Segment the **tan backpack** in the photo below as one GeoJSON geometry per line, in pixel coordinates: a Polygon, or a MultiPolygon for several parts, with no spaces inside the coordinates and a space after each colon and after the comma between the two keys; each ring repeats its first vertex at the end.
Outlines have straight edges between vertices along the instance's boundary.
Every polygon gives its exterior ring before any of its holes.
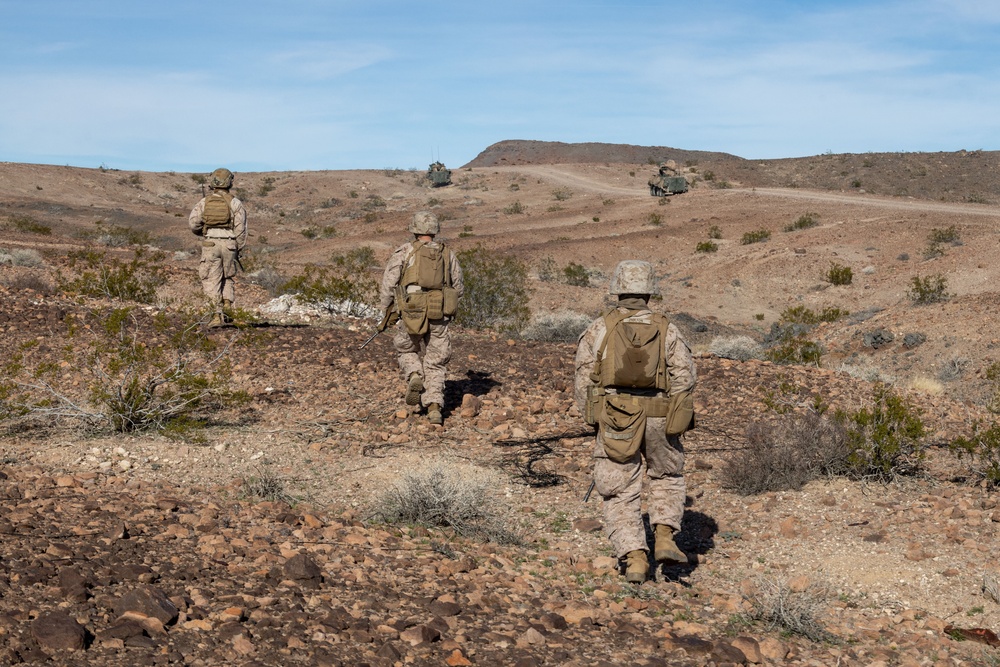
{"type": "Polygon", "coordinates": [[[422,241],[414,241],[411,253],[413,261],[404,271],[400,284],[405,287],[417,283],[422,289],[439,290],[445,286],[446,258],[446,250],[443,244],[431,246],[422,241]]]}
{"type": "Polygon", "coordinates": [[[202,220],[205,228],[233,228],[233,219],[231,205],[233,198],[228,192],[222,191],[214,191],[206,196],[202,220]]]}
{"type": "Polygon", "coordinates": [[[669,321],[663,314],[651,313],[621,312],[614,310],[605,316],[606,330],[591,377],[592,381],[602,387],[616,387],[649,390],[669,391],[669,379],[665,355],[665,343],[669,321]]]}

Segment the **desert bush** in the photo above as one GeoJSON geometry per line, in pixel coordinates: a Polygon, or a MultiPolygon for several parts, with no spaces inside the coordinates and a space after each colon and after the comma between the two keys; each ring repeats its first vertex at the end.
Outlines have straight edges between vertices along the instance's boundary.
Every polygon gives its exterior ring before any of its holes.
{"type": "Polygon", "coordinates": [[[918,470],[925,453],[924,439],[928,432],[921,417],[921,411],[904,398],[893,392],[887,385],[879,383],[874,386],[871,400],[858,411],[851,413],[840,410],[835,414],[835,419],[844,426],[847,432],[849,452],[846,462],[845,474],[855,479],[869,479],[881,482],[890,482],[902,475],[911,474],[918,470]]]}
{"type": "Polygon", "coordinates": [[[947,282],[945,278],[939,274],[921,277],[920,275],[911,277],[911,286],[906,295],[912,300],[914,304],[919,305],[942,302],[948,300],[952,295],[947,292],[947,282]]]}
{"type": "Polygon", "coordinates": [[[741,616],[751,623],[760,622],[765,624],[769,630],[776,630],[804,637],[815,642],[826,642],[836,639],[818,620],[826,604],[827,591],[825,587],[814,584],[802,591],[794,590],[789,584],[770,577],[763,577],[756,581],[752,592],[747,593],[745,597],[751,608],[741,616]]]}
{"type": "Polygon", "coordinates": [[[38,359],[30,345],[22,346],[3,367],[0,383],[6,387],[7,405],[17,405],[20,416],[76,420],[90,427],[104,427],[119,433],[165,429],[175,420],[193,420],[247,400],[245,394],[229,389],[230,371],[228,352],[236,338],[220,343],[206,334],[199,313],[186,311],[173,319],[162,311],[144,323],[134,306],[90,311],[82,322],[72,317],[68,319],[69,342],[62,350],[63,361],[90,375],[82,394],[63,373],[59,364],[38,359]],[[84,341],[84,329],[94,332],[84,341]]]}
{"type": "Polygon", "coordinates": [[[657,213],[650,213],[648,216],[648,221],[650,225],[655,226],[661,226],[663,223],[663,219],[661,215],[657,213]]]}
{"type": "Polygon", "coordinates": [[[563,275],[566,283],[573,286],[588,287],[590,284],[590,278],[589,273],[584,266],[571,261],[568,265],[563,268],[563,275]]]}
{"type": "Polygon", "coordinates": [[[161,251],[150,252],[139,246],[129,261],[122,261],[106,252],[90,249],[68,252],[69,268],[78,274],[72,279],[65,278],[60,272],[56,277],[58,289],[69,295],[86,296],[149,304],[155,302],[157,287],[162,284],[165,270],[162,263],[166,256],[161,251]]]}
{"type": "Polygon", "coordinates": [[[329,266],[307,264],[301,273],[287,280],[278,290],[284,294],[295,294],[300,301],[333,313],[340,313],[357,317],[370,316],[375,312],[378,295],[378,284],[371,271],[374,261],[374,251],[368,245],[340,254],[333,255],[329,266]]]}
{"type": "Polygon", "coordinates": [[[825,307],[821,312],[817,313],[807,307],[801,305],[786,308],[780,315],[780,320],[785,323],[797,323],[811,326],[823,322],[833,322],[850,315],[849,311],[843,310],[838,307],[825,307]]]}
{"type": "Polygon", "coordinates": [[[708,231],[708,237],[715,240],[722,239],[722,233],[721,228],[717,225],[712,225],[708,231]]]}
{"type": "Polygon", "coordinates": [[[745,232],[741,238],[741,245],[747,245],[757,243],[765,242],[770,239],[771,234],[770,230],[762,229],[760,230],[745,232]]]}
{"type": "Polygon", "coordinates": [[[525,210],[524,206],[518,201],[516,201],[502,209],[503,213],[507,215],[523,214],[525,210]]]}
{"type": "Polygon", "coordinates": [[[9,223],[10,227],[17,231],[41,235],[51,235],[52,231],[50,227],[39,222],[29,215],[14,215],[9,217],[9,223]]]}
{"type": "Polygon", "coordinates": [[[851,268],[840,264],[836,262],[832,262],[824,276],[825,280],[833,285],[839,286],[850,285],[853,280],[853,273],[851,268]]]}
{"type": "Polygon", "coordinates": [[[790,330],[764,351],[764,357],[774,363],[788,365],[794,364],[799,365],[812,365],[820,368],[823,349],[819,344],[810,340],[802,333],[795,333],[790,330]]]}
{"type": "Polygon", "coordinates": [[[957,245],[961,245],[961,241],[960,234],[954,224],[944,229],[933,228],[928,236],[928,243],[932,245],[946,244],[957,245]]]}
{"type": "Polygon", "coordinates": [[[784,232],[792,232],[817,226],[819,223],[817,214],[813,213],[805,213],[796,220],[784,227],[784,232]]]}
{"type": "Polygon", "coordinates": [[[713,241],[709,240],[707,241],[700,242],[696,245],[695,252],[702,253],[713,253],[718,251],[719,246],[713,241]]]}
{"type": "Polygon", "coordinates": [[[93,240],[99,244],[108,247],[124,247],[134,245],[151,245],[153,240],[149,233],[142,230],[136,230],[117,224],[107,224],[102,220],[97,220],[95,224],[95,229],[83,232],[82,236],[93,240]]]}
{"type": "Polygon", "coordinates": [[[256,191],[256,194],[261,197],[265,197],[275,189],[275,177],[265,176],[262,179],[256,191]]]}
{"type": "Polygon", "coordinates": [[[958,454],[959,458],[970,460],[970,475],[973,481],[985,481],[993,488],[1000,486],[1000,424],[993,422],[988,428],[984,428],[983,422],[978,420],[973,423],[971,435],[967,438],[963,436],[955,439],[949,445],[950,450],[958,454]]]}
{"type": "Polygon", "coordinates": [[[509,512],[508,505],[499,493],[502,482],[498,475],[479,467],[434,461],[409,471],[376,498],[371,514],[372,518],[392,524],[401,523],[453,529],[459,536],[504,544],[520,544],[522,537],[509,512]]]}
{"type": "Polygon", "coordinates": [[[337,231],[335,225],[326,225],[321,227],[311,226],[307,227],[301,230],[301,234],[308,239],[325,238],[332,238],[336,236],[337,231]]]}
{"type": "Polygon", "coordinates": [[[552,194],[554,198],[558,201],[565,201],[571,198],[573,194],[573,191],[563,188],[553,190],[552,194]]]}
{"type": "Polygon", "coordinates": [[[39,294],[47,296],[52,295],[54,291],[54,286],[47,280],[41,276],[33,273],[19,273],[13,276],[6,277],[2,280],[2,284],[12,291],[30,290],[39,294]]]}
{"type": "Polygon", "coordinates": [[[772,491],[797,490],[811,480],[841,472],[849,452],[845,428],[838,422],[828,419],[814,409],[801,414],[791,413],[780,415],[771,421],[751,423],[747,430],[745,447],[734,452],[725,460],[721,473],[724,486],[742,495],[752,495],[772,491]]]}
{"type": "Polygon", "coordinates": [[[10,250],[0,248],[0,265],[7,265],[31,268],[41,268],[46,265],[40,254],[37,250],[17,248],[10,250]]]}
{"type": "Polygon", "coordinates": [[[456,323],[476,329],[490,329],[500,332],[516,333],[524,328],[530,317],[527,277],[527,266],[517,257],[497,253],[480,246],[471,249],[460,251],[457,256],[463,272],[464,292],[456,318],[456,323]]]}
{"type": "Polygon", "coordinates": [[[284,502],[290,505],[295,503],[295,498],[287,492],[285,482],[282,477],[266,466],[256,466],[252,474],[241,478],[240,495],[245,498],[251,500],[271,502],[284,502]]]}
{"type": "Polygon", "coordinates": [[[550,256],[548,256],[539,261],[539,263],[537,271],[539,280],[543,282],[551,282],[557,280],[558,276],[558,269],[555,260],[550,256]]]}
{"type": "Polygon", "coordinates": [[[190,176],[193,182],[199,185],[205,185],[207,182],[207,175],[200,173],[192,173],[190,176]]]}
{"type": "Polygon", "coordinates": [[[888,385],[896,382],[896,378],[889,374],[869,360],[865,359],[860,362],[862,363],[853,364],[845,362],[840,365],[837,370],[846,374],[854,378],[870,382],[880,382],[888,385]]]}
{"type": "Polygon", "coordinates": [[[709,346],[709,352],[716,357],[744,361],[761,358],[761,347],[759,343],[749,336],[736,336],[734,337],[717,337],[712,340],[709,346]]]}
{"type": "Polygon", "coordinates": [[[522,337],[529,340],[556,342],[575,342],[583,331],[587,329],[591,323],[591,318],[586,315],[570,311],[557,311],[559,312],[536,315],[521,333],[522,337]]]}

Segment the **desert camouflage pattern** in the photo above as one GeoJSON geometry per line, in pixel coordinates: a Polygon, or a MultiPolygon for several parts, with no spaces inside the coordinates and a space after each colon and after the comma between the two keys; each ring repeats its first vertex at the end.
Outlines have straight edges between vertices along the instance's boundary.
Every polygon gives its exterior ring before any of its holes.
{"type": "Polygon", "coordinates": [[[235,286],[234,279],[238,268],[236,260],[238,253],[245,246],[247,237],[247,212],[241,201],[234,196],[229,206],[232,213],[233,229],[217,228],[205,229],[202,218],[206,199],[202,198],[192,210],[189,216],[189,227],[195,235],[202,237],[202,254],[199,266],[199,276],[204,292],[211,302],[217,312],[221,313],[223,301],[235,301],[235,286]]]}
{"type": "Polygon", "coordinates": [[[415,213],[409,226],[408,231],[414,234],[425,235],[436,235],[440,233],[440,224],[438,218],[432,213],[428,211],[420,211],[415,213]]]}
{"type": "MultiPolygon", "coordinates": [[[[620,558],[634,550],[648,551],[641,510],[642,464],[644,459],[649,482],[647,509],[651,525],[662,524],[679,530],[684,509],[686,486],[683,473],[685,455],[680,437],[666,435],[666,418],[648,418],[642,446],[630,461],[618,464],[607,457],[599,430],[594,449],[594,479],[596,491],[602,496],[605,527],[616,554],[620,558]]],[[[575,357],[575,398],[582,415],[584,410],[587,387],[591,384],[590,375],[606,331],[604,318],[600,317],[581,335],[575,357]]],[[[696,372],[691,352],[674,325],[670,323],[664,343],[672,394],[692,390],[696,383],[696,372]]],[[[635,315],[652,312],[638,299],[626,301],[636,310],[635,315]]]]}
{"type": "MultiPolygon", "coordinates": [[[[403,321],[397,322],[393,340],[403,378],[408,379],[413,372],[420,373],[424,379],[424,390],[420,402],[425,406],[435,403],[444,406],[444,388],[447,364],[451,358],[451,343],[448,328],[449,318],[429,321],[429,331],[422,335],[408,334],[403,321]]],[[[412,244],[408,242],[395,250],[386,264],[380,288],[380,307],[383,311],[393,306],[395,289],[405,271],[413,262],[412,244]]],[[[451,282],[461,298],[464,290],[462,271],[454,252],[449,252],[451,282]]],[[[440,247],[439,243],[432,240],[426,244],[432,247],[440,247]]]]}
{"type": "Polygon", "coordinates": [[[648,262],[637,260],[625,260],[618,263],[611,279],[609,293],[613,295],[632,294],[643,294],[654,295],[659,293],[654,267],[648,262]]]}

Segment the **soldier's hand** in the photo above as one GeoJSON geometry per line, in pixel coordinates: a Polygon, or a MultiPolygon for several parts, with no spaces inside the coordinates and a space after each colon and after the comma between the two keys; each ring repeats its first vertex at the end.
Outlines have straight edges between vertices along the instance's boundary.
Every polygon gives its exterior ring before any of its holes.
{"type": "Polygon", "coordinates": [[[390,308],[386,310],[380,323],[378,329],[381,332],[394,325],[399,319],[399,313],[395,310],[390,308]]]}

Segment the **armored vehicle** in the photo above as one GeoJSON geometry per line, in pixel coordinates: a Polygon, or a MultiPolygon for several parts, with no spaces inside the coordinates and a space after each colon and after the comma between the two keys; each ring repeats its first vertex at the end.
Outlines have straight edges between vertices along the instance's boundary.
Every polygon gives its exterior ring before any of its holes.
{"type": "Polygon", "coordinates": [[[680,174],[673,159],[659,165],[658,174],[652,176],[648,181],[648,185],[652,196],[662,197],[670,195],[684,193],[688,191],[688,184],[686,178],[680,174]]]}
{"type": "Polygon", "coordinates": [[[429,166],[426,176],[432,187],[439,187],[451,184],[451,170],[448,170],[442,162],[436,161],[429,166]]]}

